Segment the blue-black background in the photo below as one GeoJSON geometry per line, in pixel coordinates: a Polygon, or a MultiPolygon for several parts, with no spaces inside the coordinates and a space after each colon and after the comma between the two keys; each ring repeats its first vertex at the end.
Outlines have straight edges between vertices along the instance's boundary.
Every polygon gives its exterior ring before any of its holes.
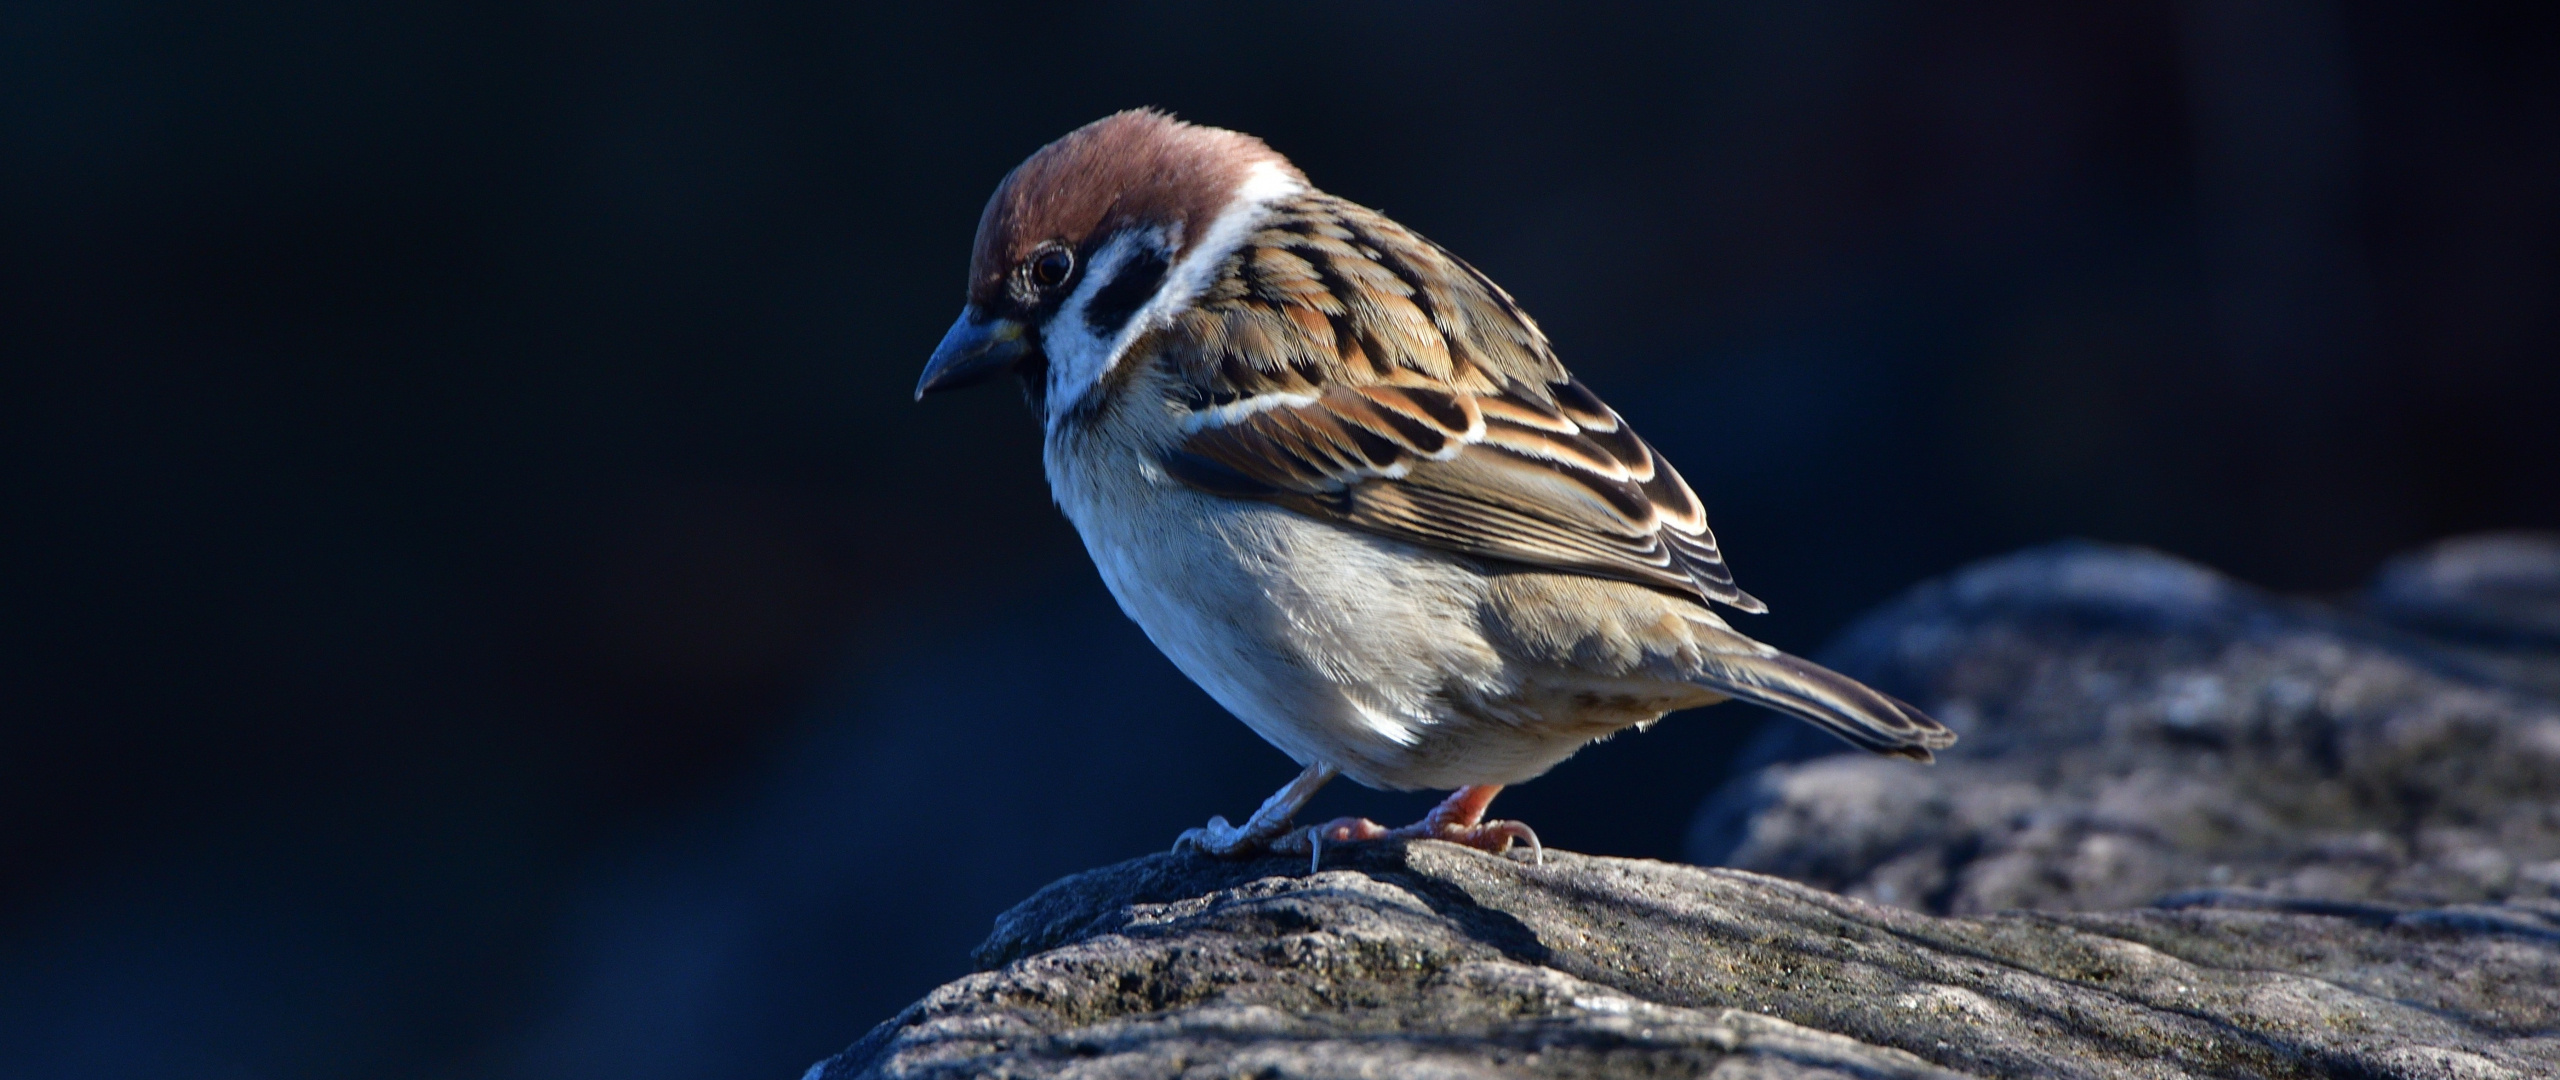
{"type": "MultiPolygon", "coordinates": [[[[786,1077],[954,973],[995,912],[1059,873],[1156,849],[1212,812],[1241,815],[1294,770],[1184,682],[1116,612],[1040,481],[1035,428],[1009,389],[910,403],[914,374],[953,313],[977,208],[1004,169],[1078,123],[1139,103],[1263,135],[1327,188],[1385,210],[1481,265],[1539,316],[1565,355],[1701,488],[1743,583],[1776,608],[1745,628],[1801,652],[1898,588],[1972,558],[2068,534],[2153,544],[2284,590],[2344,590],[2390,552],[2458,530],[2560,524],[2560,46],[2549,5],[2236,2],[1119,5],[761,3],[150,5],[94,0],[0,8],[0,496],[0,1074],[16,1077],[786,1077]]],[[[1667,857],[1756,713],[1732,707],[1597,747],[1500,804],[1579,850],[1667,857]]],[[[1320,809],[1400,816],[1420,803],[1344,787],[1320,809]]]]}

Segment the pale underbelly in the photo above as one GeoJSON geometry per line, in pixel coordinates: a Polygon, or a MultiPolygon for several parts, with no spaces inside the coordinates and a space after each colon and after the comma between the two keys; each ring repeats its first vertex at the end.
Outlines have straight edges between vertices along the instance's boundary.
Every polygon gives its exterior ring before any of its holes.
{"type": "Polygon", "coordinates": [[[1567,668],[1523,666],[1499,654],[1486,633],[1485,578],[1473,563],[1432,550],[1324,524],[1278,508],[1159,489],[1157,499],[1198,501],[1145,514],[1080,515],[1069,508],[1106,583],[1125,611],[1187,676],[1271,743],[1302,764],[1324,762],[1367,786],[1400,789],[1515,783],[1537,776],[1594,739],[1702,700],[1698,688],[1591,679],[1567,668]]]}

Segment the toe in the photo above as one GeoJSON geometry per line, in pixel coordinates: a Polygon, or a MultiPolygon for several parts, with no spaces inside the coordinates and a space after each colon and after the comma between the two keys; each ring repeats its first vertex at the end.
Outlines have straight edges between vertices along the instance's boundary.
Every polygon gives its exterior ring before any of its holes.
{"type": "Polygon", "coordinates": [[[1390,831],[1370,819],[1345,817],[1335,819],[1314,827],[1314,834],[1329,843],[1363,841],[1380,839],[1390,835],[1390,831]]]}
{"type": "Polygon", "coordinates": [[[1495,820],[1472,825],[1448,827],[1434,831],[1434,838],[1474,848],[1498,855],[1506,853],[1514,843],[1524,843],[1543,860],[1543,847],[1534,831],[1524,823],[1510,820],[1495,820]]]}
{"type": "Polygon", "coordinates": [[[1230,857],[1256,847],[1255,838],[1231,825],[1222,817],[1213,817],[1205,826],[1186,830],[1177,839],[1174,851],[1195,851],[1217,857],[1230,857]]]}

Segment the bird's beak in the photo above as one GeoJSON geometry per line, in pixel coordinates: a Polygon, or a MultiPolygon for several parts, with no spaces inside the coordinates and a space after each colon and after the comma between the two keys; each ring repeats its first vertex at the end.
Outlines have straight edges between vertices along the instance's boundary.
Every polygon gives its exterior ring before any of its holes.
{"type": "Polygon", "coordinates": [[[1014,319],[985,317],[973,306],[965,309],[934,351],[916,386],[917,400],[932,392],[969,386],[1006,371],[1029,351],[1026,326],[1014,319]]]}

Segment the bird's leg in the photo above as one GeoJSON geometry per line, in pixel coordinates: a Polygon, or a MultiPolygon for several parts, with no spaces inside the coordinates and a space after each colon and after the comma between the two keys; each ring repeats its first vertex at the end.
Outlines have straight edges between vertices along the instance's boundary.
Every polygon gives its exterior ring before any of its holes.
{"type": "Polygon", "coordinates": [[[1457,789],[1415,824],[1389,830],[1366,818],[1340,818],[1304,831],[1311,845],[1395,838],[1424,838],[1444,840],[1497,854],[1504,853],[1514,841],[1525,842],[1543,864],[1543,847],[1533,830],[1523,822],[1504,820],[1484,821],[1485,810],[1503,785],[1476,785],[1457,789]]]}
{"type": "Polygon", "coordinates": [[[1294,817],[1323,786],[1338,775],[1338,769],[1328,764],[1311,764],[1267,800],[1241,827],[1232,826],[1221,816],[1213,817],[1205,827],[1188,829],[1176,840],[1175,851],[1189,849],[1220,857],[1247,855],[1271,848],[1273,839],[1288,834],[1294,817]]]}

